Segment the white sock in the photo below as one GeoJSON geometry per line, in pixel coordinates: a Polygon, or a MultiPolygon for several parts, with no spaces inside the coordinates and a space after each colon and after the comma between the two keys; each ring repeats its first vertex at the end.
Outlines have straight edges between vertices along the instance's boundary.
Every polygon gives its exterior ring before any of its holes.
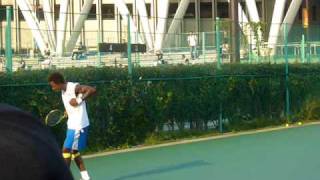
{"type": "Polygon", "coordinates": [[[90,179],[89,175],[87,171],[81,171],[80,174],[81,172],[81,176],[83,180],[90,180],[90,179]]]}

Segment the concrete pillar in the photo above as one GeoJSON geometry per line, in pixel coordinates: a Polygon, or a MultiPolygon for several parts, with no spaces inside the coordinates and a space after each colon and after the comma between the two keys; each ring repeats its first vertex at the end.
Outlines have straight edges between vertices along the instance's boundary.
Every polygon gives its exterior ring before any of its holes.
{"type": "Polygon", "coordinates": [[[117,37],[118,43],[122,43],[122,36],[121,21],[121,17],[119,12],[118,9],[115,9],[115,15],[117,27],[116,32],[117,30],[117,37]]]}
{"type": "Polygon", "coordinates": [[[115,0],[113,1],[115,5],[119,11],[121,15],[124,22],[128,22],[127,17],[128,19],[128,14],[130,19],[131,41],[133,43],[142,43],[142,41],[140,37],[140,35],[136,35],[137,32],[138,34],[137,28],[131,16],[130,17],[130,13],[124,1],[125,0],[115,0]]]}
{"type": "Polygon", "coordinates": [[[155,46],[155,51],[158,51],[162,49],[163,42],[165,31],[166,33],[166,25],[168,17],[169,4],[169,0],[162,0],[160,1],[162,2],[158,1],[158,20],[156,33],[155,46]]]}
{"type": "Polygon", "coordinates": [[[254,37],[254,33],[249,23],[250,22],[242,7],[240,3],[238,5],[238,12],[239,24],[241,28],[243,33],[246,37],[249,42],[249,43],[252,47],[254,50],[256,47],[256,41],[254,37]]]}
{"type": "Polygon", "coordinates": [[[27,23],[31,30],[33,37],[35,40],[39,49],[40,49],[41,53],[44,54],[45,47],[46,41],[45,43],[44,37],[41,31],[40,30],[40,26],[33,13],[32,14],[31,6],[28,1],[24,0],[16,0],[18,5],[22,11],[22,13],[27,23]]]}
{"type": "Polygon", "coordinates": [[[284,24],[287,24],[287,32],[289,33],[292,27],[292,25],[294,22],[297,15],[302,4],[303,0],[292,0],[292,1],[289,7],[285,17],[283,21],[283,24],[281,26],[280,32],[283,32],[284,28],[284,24]]]}
{"type": "Polygon", "coordinates": [[[141,22],[144,35],[144,36],[146,40],[147,46],[149,49],[149,50],[153,49],[153,42],[151,34],[150,26],[147,12],[145,2],[145,0],[136,0],[137,9],[140,17],[141,22]]]}
{"type": "Polygon", "coordinates": [[[168,34],[169,36],[166,37],[173,37],[169,35],[171,35],[175,33],[176,33],[177,29],[183,20],[185,14],[190,2],[190,0],[181,0],[181,2],[180,2],[177,10],[174,17],[172,22],[170,26],[169,25],[168,34]]]}
{"type": "Polygon", "coordinates": [[[53,12],[52,11],[52,4],[50,0],[43,0],[43,8],[45,20],[47,31],[47,35],[48,41],[50,45],[51,49],[52,49],[56,46],[54,30],[53,12]]]}
{"type": "Polygon", "coordinates": [[[157,0],[150,0],[151,2],[151,30],[153,42],[155,39],[156,26],[157,22],[157,0]]]}
{"type": "Polygon", "coordinates": [[[217,0],[212,0],[212,21],[216,22],[215,21],[217,16],[217,0]]]}
{"type": "Polygon", "coordinates": [[[232,49],[231,56],[231,61],[234,62],[240,62],[240,49],[239,44],[240,46],[239,38],[240,40],[239,36],[240,32],[239,31],[239,25],[238,8],[238,0],[232,0],[231,2],[230,0],[230,5],[232,24],[232,36],[231,51],[232,49]]]}
{"type": "Polygon", "coordinates": [[[77,20],[75,25],[74,30],[72,33],[70,38],[66,46],[66,50],[67,52],[71,52],[74,48],[76,44],[80,34],[81,34],[81,29],[83,28],[85,21],[86,20],[89,13],[91,9],[92,5],[92,4],[94,0],[86,0],[82,10],[77,20]]]}
{"type": "Polygon", "coordinates": [[[56,52],[58,56],[62,56],[64,52],[65,42],[66,30],[67,26],[68,8],[69,4],[69,0],[61,0],[60,3],[60,10],[59,21],[57,31],[57,43],[56,52]]]}
{"type": "Polygon", "coordinates": [[[275,5],[274,3],[274,8],[272,20],[271,25],[268,42],[268,47],[272,49],[271,54],[274,54],[274,50],[276,47],[277,41],[279,34],[280,27],[282,23],[284,14],[285,2],[285,0],[276,0],[275,5]]]}
{"type": "Polygon", "coordinates": [[[96,9],[97,15],[97,20],[98,30],[98,34],[100,42],[103,42],[104,40],[103,27],[102,12],[102,0],[97,0],[96,3],[97,1],[96,5],[97,3],[96,7],[97,11],[96,9]]]}
{"type": "MultiPolygon", "coordinates": [[[[21,38],[20,40],[21,36],[20,25],[19,21],[20,21],[18,13],[18,6],[16,1],[14,1],[13,10],[14,14],[14,18],[15,28],[16,26],[15,31],[15,50],[16,52],[20,52],[21,48],[21,38]]],[[[1,42],[1,33],[0,35],[0,44],[1,42]]],[[[1,46],[0,49],[1,51],[1,46]]]]}
{"type": "MultiPolygon", "coordinates": [[[[199,35],[200,27],[200,0],[195,0],[195,32],[197,32],[198,37],[199,35]]],[[[198,38],[197,37],[198,41],[200,40],[199,36],[198,38]]]]}
{"type": "Polygon", "coordinates": [[[255,0],[246,0],[246,3],[250,18],[251,21],[254,22],[259,22],[260,20],[259,16],[258,11],[255,0]]]}

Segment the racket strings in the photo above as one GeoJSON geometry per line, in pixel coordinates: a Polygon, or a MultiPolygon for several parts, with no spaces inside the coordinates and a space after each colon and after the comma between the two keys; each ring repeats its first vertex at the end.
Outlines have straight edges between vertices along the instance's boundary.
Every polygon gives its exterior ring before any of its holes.
{"type": "Polygon", "coordinates": [[[46,124],[50,126],[56,125],[64,116],[64,115],[61,111],[57,110],[53,110],[55,111],[51,111],[48,115],[46,119],[46,124]]]}

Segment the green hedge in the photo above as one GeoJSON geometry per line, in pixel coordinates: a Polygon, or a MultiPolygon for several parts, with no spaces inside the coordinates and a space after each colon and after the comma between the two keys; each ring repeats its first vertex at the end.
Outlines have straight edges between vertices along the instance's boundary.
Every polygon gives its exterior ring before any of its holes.
{"type": "MultiPolygon", "coordinates": [[[[220,114],[229,123],[224,123],[224,130],[229,131],[256,128],[280,124],[285,121],[285,82],[284,65],[224,65],[222,70],[217,71],[211,63],[206,65],[184,66],[167,66],[148,68],[136,68],[134,74],[133,81],[128,81],[126,69],[116,68],[99,68],[69,69],[61,70],[67,80],[88,83],[97,87],[98,94],[88,101],[88,110],[91,123],[89,144],[92,150],[96,151],[110,147],[128,146],[140,144],[157,132],[161,132],[163,124],[176,125],[180,131],[185,131],[185,124],[189,122],[191,130],[205,131],[209,129],[208,122],[219,119],[220,114]]],[[[20,71],[12,75],[0,74],[0,102],[11,104],[31,112],[42,119],[53,108],[63,109],[60,94],[52,92],[46,82],[49,71],[20,71]]],[[[311,120],[318,119],[320,115],[320,83],[319,79],[320,65],[314,64],[310,65],[290,65],[290,107],[292,120],[311,120]]],[[[53,129],[61,143],[63,139],[65,124],[53,129]]]]}

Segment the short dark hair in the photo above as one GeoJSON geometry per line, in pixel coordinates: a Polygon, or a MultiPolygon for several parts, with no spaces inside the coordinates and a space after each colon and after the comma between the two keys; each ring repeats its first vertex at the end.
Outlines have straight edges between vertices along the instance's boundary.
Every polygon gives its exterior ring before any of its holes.
{"type": "Polygon", "coordinates": [[[58,72],[55,72],[51,74],[48,78],[48,82],[53,82],[57,84],[60,84],[65,83],[65,80],[62,74],[58,72]]]}

